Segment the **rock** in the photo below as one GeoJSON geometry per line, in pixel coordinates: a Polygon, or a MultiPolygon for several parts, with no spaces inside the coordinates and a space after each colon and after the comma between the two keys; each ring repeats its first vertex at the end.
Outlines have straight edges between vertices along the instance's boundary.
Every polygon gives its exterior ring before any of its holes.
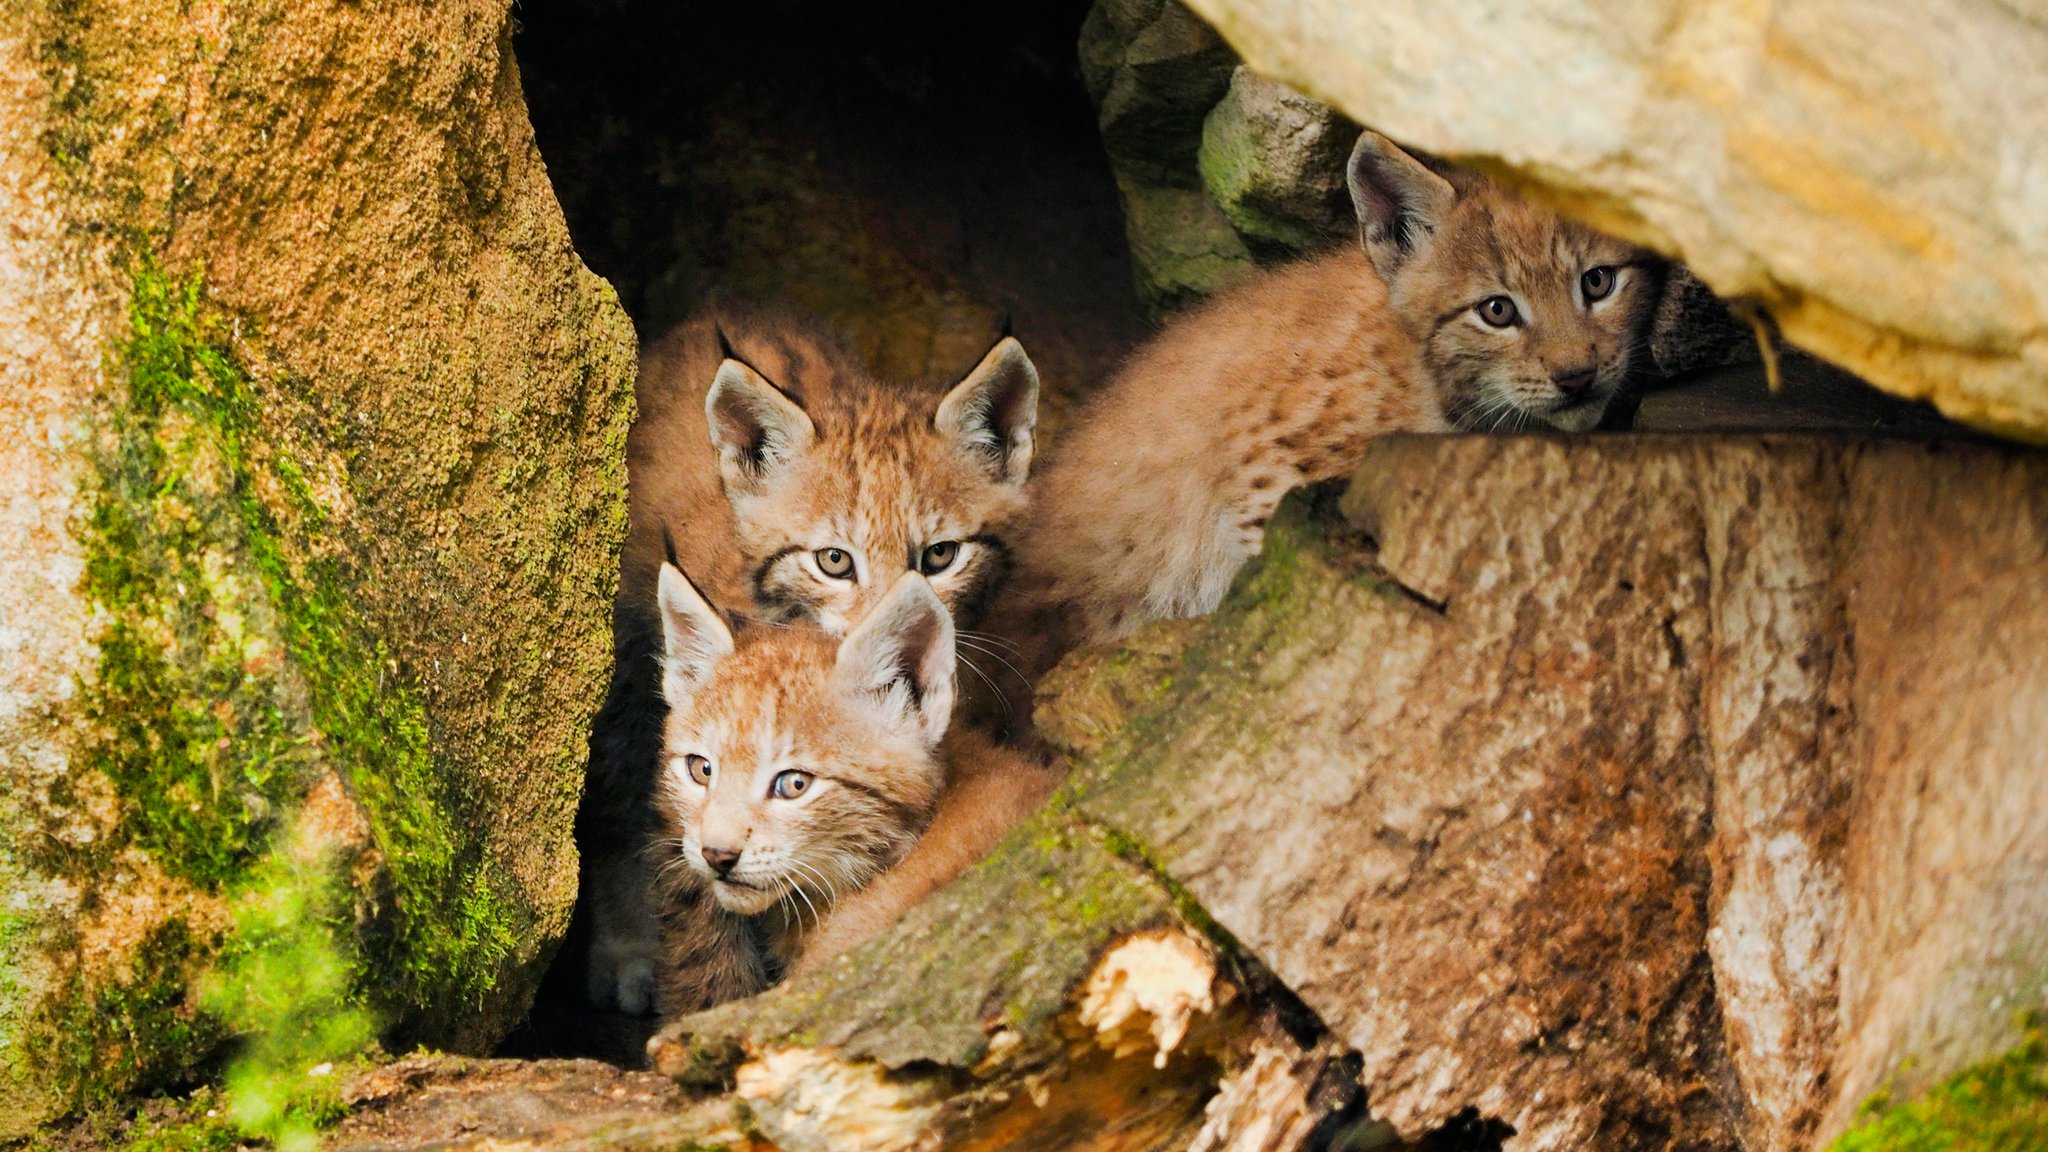
{"type": "Polygon", "coordinates": [[[403,12],[237,0],[196,6],[140,0],[10,7],[0,26],[0,382],[0,559],[0,1064],[0,1141],[83,1104],[191,1078],[216,1064],[228,1034],[262,1033],[244,1059],[291,1061],[305,1044],[359,1042],[373,1013],[391,1038],[477,1051],[517,1021],[576,893],[570,825],[580,785],[585,725],[604,684],[634,338],[609,289],[577,262],[530,136],[501,2],[474,0],[403,12]]]}
{"type": "Polygon", "coordinates": [[[1304,1132],[1343,1121],[1363,1147],[1463,1134],[1513,1150],[1667,1148],[1674,1131],[1699,1152],[1798,1152],[1825,1146],[1881,1087],[1906,1097],[1980,1061],[2026,1051],[2022,1018],[2048,1007],[2048,924],[2047,624],[2032,609],[2048,573],[2048,461],[1997,445],[1779,437],[1417,438],[1377,444],[1340,506],[1292,500],[1270,526],[1265,551],[1214,617],[1144,630],[1125,648],[1076,654],[1041,685],[1040,731],[1075,762],[1061,796],[986,862],[827,974],[683,1021],[657,1046],[657,1067],[713,1094],[736,1092],[780,1147],[852,1147],[880,1132],[936,1133],[943,1146],[1301,1148],[1304,1132]],[[822,1095],[860,1099],[860,1132],[826,1131],[822,1095]],[[1143,1140],[1094,1132],[1148,1100],[1143,1140]]]}
{"type": "Polygon", "coordinates": [[[1156,314],[1165,314],[1246,280],[1255,270],[1248,248],[1204,190],[1138,185],[1119,176],[1118,181],[1139,295],[1156,314]]]}
{"type": "Polygon", "coordinates": [[[1206,189],[1240,237],[1269,256],[1290,257],[1322,248],[1356,234],[1355,218],[1345,183],[1345,165],[1359,130],[1326,106],[1240,65],[1233,72],[1228,93],[1206,116],[1197,162],[1206,189]]]}
{"type": "Polygon", "coordinates": [[[1949,417],[2007,435],[2048,442],[2048,196],[2048,17],[2039,8],[1988,0],[1948,0],[1929,19],[1901,22],[1891,6],[1859,0],[1822,0],[1754,6],[1559,0],[1516,6],[1346,5],[1300,0],[1190,0],[1253,66],[1406,143],[1486,165],[1553,205],[1686,261],[1717,294],[1762,304],[1790,340],[1905,398],[1931,398],[1949,417]]]}
{"type": "Polygon", "coordinates": [[[1139,296],[1155,315],[1162,315],[1244,278],[1253,271],[1252,255],[1203,187],[1195,159],[1202,142],[1205,116],[1229,89],[1236,57],[1209,28],[1175,0],[1097,0],[1082,27],[1079,48],[1084,80],[1097,109],[1104,147],[1111,160],[1124,209],[1125,223],[1139,296]]]}

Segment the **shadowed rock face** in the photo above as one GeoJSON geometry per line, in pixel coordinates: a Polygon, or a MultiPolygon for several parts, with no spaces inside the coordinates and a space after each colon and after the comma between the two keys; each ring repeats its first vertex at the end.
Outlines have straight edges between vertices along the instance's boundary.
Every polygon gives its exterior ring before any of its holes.
{"type": "MultiPolygon", "coordinates": [[[[867,1131],[886,1131],[910,1109],[964,1147],[1000,1131],[1066,1149],[1124,1145],[1031,1126],[991,1102],[1029,1091],[1051,1117],[1121,1099],[1191,1109],[1190,1074],[1220,1086],[1207,1117],[1225,1134],[1244,1096],[1288,1101],[1286,1149],[1317,1125],[1388,1126],[1408,1139],[1468,1130],[1475,1147],[1798,1151],[1825,1145],[1881,1084],[1909,1093],[2016,1045],[2021,1011],[2048,1006],[2045,872],[2048,649],[2032,604],[2048,577],[2048,460],[1998,447],[1795,437],[1441,438],[1382,442],[1340,503],[1293,504],[1217,616],[1152,628],[1117,649],[1077,654],[1042,686],[1038,722],[1076,768],[1060,799],[995,856],[883,938],[814,979],[680,1023],[657,1048],[659,1066],[702,1088],[735,1083],[755,1114],[815,1136],[796,1101],[828,1085],[891,1070],[867,1131]],[[1224,960],[1171,1058],[1152,1043],[1117,1043],[1107,1065],[1071,1046],[1106,969],[1128,970],[1113,942],[1151,939],[1165,929],[1207,939],[1224,960]]],[[[1167,975],[1128,976],[1140,999],[1167,975]]]]}
{"type": "Polygon", "coordinates": [[[256,896],[311,900],[298,943],[336,961],[396,1036],[473,1049],[490,1044],[517,1019],[575,895],[571,829],[587,720],[604,683],[634,338],[610,290],[578,263],[531,140],[501,2],[393,7],[107,2],[13,6],[0,19],[0,209],[12,223],[0,245],[0,485],[10,540],[0,566],[0,1020],[0,1137],[89,1098],[189,1078],[251,1005],[215,957],[258,954],[256,896]],[[306,887],[264,862],[285,842],[305,849],[306,887]]]}

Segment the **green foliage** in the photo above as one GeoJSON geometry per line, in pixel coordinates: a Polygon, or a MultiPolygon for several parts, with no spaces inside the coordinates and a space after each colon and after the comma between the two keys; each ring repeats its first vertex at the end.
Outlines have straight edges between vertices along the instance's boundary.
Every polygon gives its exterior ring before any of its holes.
{"type": "Polygon", "coordinates": [[[1831,1144],[1829,1152],[2037,1152],[2048,1147],[2048,1035],[2037,1020],[2029,1026],[2022,1043],[2007,1053],[1962,1072],[1914,1099],[1896,1102],[1885,1092],[1864,1105],[1862,1121],[1831,1144]]]}
{"type": "Polygon", "coordinates": [[[289,1152],[316,1148],[318,1128],[339,1119],[342,1112],[331,1061],[365,1051],[375,1039],[374,1018],[357,1001],[353,969],[342,947],[350,932],[340,880],[331,861],[307,858],[308,850],[282,847],[265,859],[238,900],[232,941],[202,988],[202,1004],[245,1039],[225,1078],[229,1113],[239,1129],[289,1152]]]}

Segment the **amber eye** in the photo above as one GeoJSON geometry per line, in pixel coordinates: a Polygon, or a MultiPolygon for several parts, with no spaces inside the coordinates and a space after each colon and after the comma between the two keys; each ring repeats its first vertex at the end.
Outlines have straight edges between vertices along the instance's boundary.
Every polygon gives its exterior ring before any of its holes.
{"type": "Polygon", "coordinates": [[[949,569],[958,557],[959,545],[958,541],[940,541],[927,546],[921,554],[919,565],[920,571],[927,576],[935,575],[949,569]]]}
{"type": "Polygon", "coordinates": [[[850,553],[841,548],[824,548],[816,551],[814,557],[821,571],[829,577],[837,579],[847,579],[852,577],[854,570],[854,562],[850,553]]]}
{"type": "Polygon", "coordinates": [[[793,770],[788,770],[778,774],[771,783],[770,793],[773,798],[789,800],[799,797],[807,791],[813,779],[809,773],[793,770]]]}
{"type": "Polygon", "coordinates": [[[1508,328],[1518,321],[1518,311],[1515,304],[1509,297],[1503,295],[1489,298],[1481,302],[1475,309],[1480,318],[1489,326],[1497,328],[1508,328]]]}
{"type": "Polygon", "coordinates": [[[1610,266],[1600,266],[1588,270],[1582,275],[1581,282],[1582,291],[1585,301],[1589,304],[1604,299],[1614,291],[1618,280],[1615,269],[1610,266]]]}
{"type": "Polygon", "coordinates": [[[712,773],[712,767],[708,759],[700,755],[690,754],[685,757],[685,765],[691,779],[697,784],[708,787],[711,781],[712,773]]]}

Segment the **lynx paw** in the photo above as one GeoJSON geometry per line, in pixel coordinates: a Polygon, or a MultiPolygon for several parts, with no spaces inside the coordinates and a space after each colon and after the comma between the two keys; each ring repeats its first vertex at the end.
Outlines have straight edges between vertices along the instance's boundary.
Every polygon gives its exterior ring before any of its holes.
{"type": "Polygon", "coordinates": [[[603,1009],[614,1009],[632,1015],[650,1014],[656,1009],[656,965],[651,950],[631,943],[600,940],[592,945],[589,957],[587,984],[588,997],[593,1006],[603,1009]]]}

